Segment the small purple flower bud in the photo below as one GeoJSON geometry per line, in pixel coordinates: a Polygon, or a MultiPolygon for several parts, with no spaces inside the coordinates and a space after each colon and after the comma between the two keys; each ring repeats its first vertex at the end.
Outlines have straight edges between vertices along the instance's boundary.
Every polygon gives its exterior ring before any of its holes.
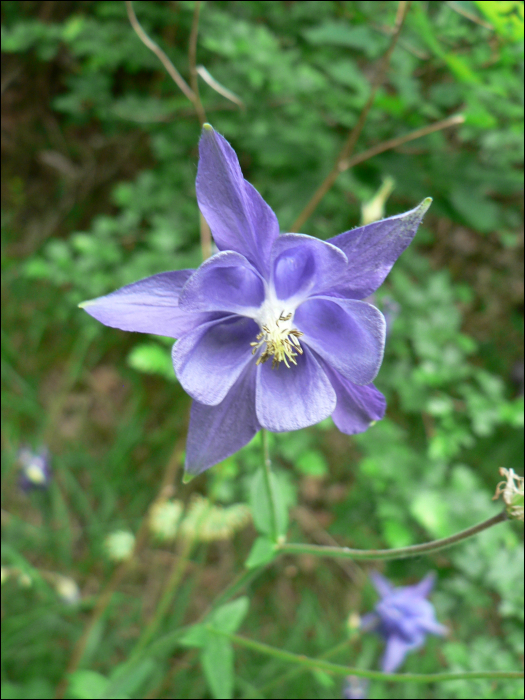
{"type": "Polygon", "coordinates": [[[431,591],[436,577],[432,572],[415,585],[396,588],[385,578],[375,571],[370,576],[373,584],[381,598],[377,604],[374,612],[364,616],[361,623],[362,629],[377,631],[387,642],[381,665],[383,672],[392,673],[402,664],[407,653],[424,645],[427,634],[442,635],[447,634],[447,628],[436,621],[433,605],[426,599],[431,591]]]}
{"type": "Polygon", "coordinates": [[[367,694],[369,683],[368,679],[356,677],[357,676],[347,676],[345,685],[343,691],[342,697],[351,700],[359,700],[367,698],[367,694]]]}
{"type": "Polygon", "coordinates": [[[51,478],[51,471],[49,451],[44,447],[38,452],[34,452],[27,447],[22,447],[18,453],[18,461],[20,466],[19,485],[22,490],[26,492],[33,490],[46,490],[49,486],[51,478]]]}

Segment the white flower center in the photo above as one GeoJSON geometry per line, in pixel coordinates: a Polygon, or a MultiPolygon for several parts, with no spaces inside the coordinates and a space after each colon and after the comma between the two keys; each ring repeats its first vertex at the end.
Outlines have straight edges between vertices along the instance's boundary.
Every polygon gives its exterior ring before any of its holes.
{"type": "Polygon", "coordinates": [[[284,307],[284,304],[276,299],[267,299],[260,308],[256,319],[262,331],[256,336],[256,342],[252,342],[252,354],[256,354],[259,348],[265,346],[255,364],[259,365],[265,362],[272,356],[272,369],[278,367],[281,362],[285,363],[286,367],[290,368],[289,362],[296,364],[296,355],[304,353],[298,339],[304,334],[293,327],[293,321],[294,311],[284,307]]]}

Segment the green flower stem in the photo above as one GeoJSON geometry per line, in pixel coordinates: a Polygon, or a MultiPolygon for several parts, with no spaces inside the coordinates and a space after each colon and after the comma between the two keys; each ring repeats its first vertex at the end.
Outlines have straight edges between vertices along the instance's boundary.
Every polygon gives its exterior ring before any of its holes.
{"type": "Polygon", "coordinates": [[[312,658],[286,651],[237,635],[226,632],[210,626],[209,631],[226,637],[234,644],[283,661],[311,669],[317,669],[341,676],[352,675],[377,680],[400,682],[409,681],[419,683],[428,683],[452,680],[498,679],[521,679],[525,674],[521,671],[497,671],[447,672],[427,674],[394,674],[360,669],[333,663],[325,660],[312,658]]]}
{"type": "MultiPolygon", "coordinates": [[[[306,669],[302,667],[296,667],[278,676],[261,687],[257,689],[258,693],[263,696],[265,696],[276,687],[291,680],[295,677],[306,671],[306,669]]],[[[330,649],[321,655],[320,660],[327,660],[335,656],[344,651],[348,653],[348,647],[356,642],[361,636],[361,630],[354,630],[351,636],[330,649]]],[[[252,696],[244,696],[248,697],[252,696]]]]}
{"type": "Polygon", "coordinates": [[[271,531],[271,537],[274,542],[277,542],[278,538],[277,518],[274,491],[272,482],[271,465],[271,461],[269,453],[268,434],[266,430],[262,428],[262,453],[265,482],[270,511],[271,531]]]}
{"type": "Polygon", "coordinates": [[[252,569],[245,570],[238,575],[213,601],[210,606],[198,619],[200,623],[207,617],[217,608],[226,603],[253,580],[260,575],[267,565],[263,565],[252,569]]]}
{"type": "Polygon", "coordinates": [[[364,550],[341,547],[291,543],[285,543],[278,545],[278,552],[285,554],[310,554],[335,558],[382,560],[398,559],[421,555],[437,551],[451,546],[499,523],[505,521],[507,517],[504,511],[489,519],[449,537],[422,544],[393,549],[371,550],[364,550]]]}

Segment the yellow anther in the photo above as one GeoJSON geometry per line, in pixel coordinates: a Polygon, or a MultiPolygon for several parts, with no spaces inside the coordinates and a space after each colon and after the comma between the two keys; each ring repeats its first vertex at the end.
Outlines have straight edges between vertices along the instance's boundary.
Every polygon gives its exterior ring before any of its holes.
{"type": "Polygon", "coordinates": [[[282,361],[290,369],[289,361],[296,365],[296,360],[297,354],[303,354],[298,338],[304,334],[296,329],[288,327],[283,328],[279,326],[279,322],[288,322],[292,317],[292,313],[285,315],[282,311],[279,317],[272,325],[268,324],[262,326],[262,330],[256,337],[256,342],[250,343],[253,349],[251,354],[256,354],[259,348],[265,345],[264,350],[258,358],[256,362],[257,365],[264,363],[271,357],[272,359],[272,369],[277,368],[282,361]]]}

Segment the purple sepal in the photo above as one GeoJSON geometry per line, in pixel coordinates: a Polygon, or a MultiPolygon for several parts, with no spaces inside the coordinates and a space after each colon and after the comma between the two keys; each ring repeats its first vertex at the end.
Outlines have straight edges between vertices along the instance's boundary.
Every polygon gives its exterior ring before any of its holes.
{"type": "Polygon", "coordinates": [[[96,319],[105,325],[127,331],[148,333],[176,338],[180,337],[203,322],[209,320],[210,315],[205,313],[192,313],[179,309],[178,302],[182,289],[195,270],[181,270],[169,272],[160,273],[123,287],[113,293],[84,302],[79,306],[96,319]]]}
{"type": "Polygon", "coordinates": [[[337,286],[337,291],[347,298],[362,299],[373,293],[383,282],[397,259],[413,240],[418,227],[431,203],[431,198],[426,198],[415,208],[407,212],[348,231],[328,240],[328,242],[340,248],[346,255],[348,259],[346,282],[337,286]]]}
{"type": "Polygon", "coordinates": [[[203,128],[199,146],[200,155],[196,183],[197,196],[199,207],[209,225],[215,241],[219,250],[231,250],[243,254],[265,277],[268,271],[271,247],[274,241],[279,235],[279,226],[275,214],[257,191],[243,177],[237,157],[229,143],[207,123],[203,128]]]}
{"type": "Polygon", "coordinates": [[[260,429],[255,410],[255,368],[252,366],[247,368],[228,393],[221,403],[215,406],[207,406],[194,401],[192,405],[186,452],[186,471],[193,475],[199,474],[215,464],[225,459],[246,445],[260,429]]]}

